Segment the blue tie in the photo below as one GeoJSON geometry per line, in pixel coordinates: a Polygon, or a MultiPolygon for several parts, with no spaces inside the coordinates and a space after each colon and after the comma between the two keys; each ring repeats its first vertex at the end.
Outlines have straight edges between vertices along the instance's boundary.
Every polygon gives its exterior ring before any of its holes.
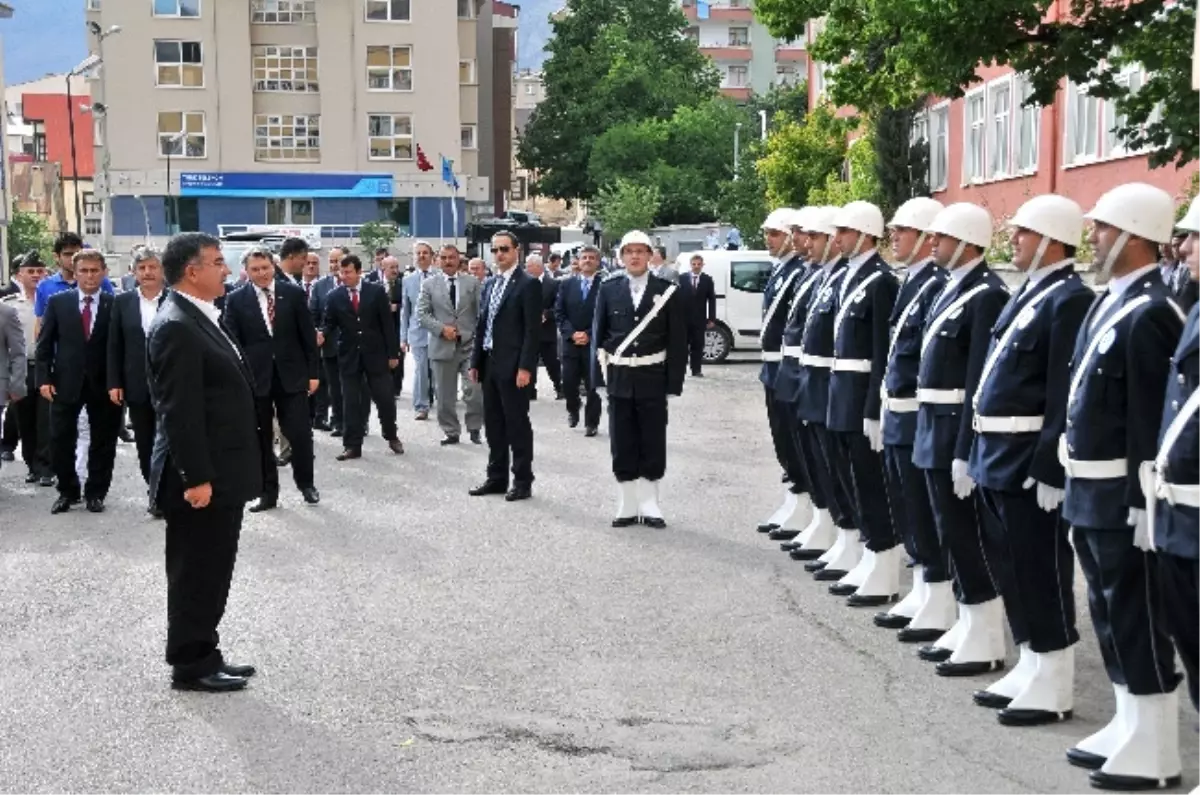
{"type": "Polygon", "coordinates": [[[506,286],[507,280],[499,276],[493,284],[493,291],[490,297],[488,309],[488,320],[483,349],[491,351],[493,344],[493,328],[501,297],[506,286]]]}
{"type": "Polygon", "coordinates": [[[584,278],[581,278],[581,287],[582,297],[585,302],[588,295],[590,283],[588,279],[584,278]]]}

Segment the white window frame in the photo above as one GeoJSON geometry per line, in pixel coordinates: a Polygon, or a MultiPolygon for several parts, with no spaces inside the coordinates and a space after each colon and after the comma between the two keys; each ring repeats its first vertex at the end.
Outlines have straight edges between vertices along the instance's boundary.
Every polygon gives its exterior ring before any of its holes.
{"type": "Polygon", "coordinates": [[[314,93],[319,91],[319,59],[317,47],[282,45],[254,45],[252,49],[252,78],[253,90],[258,93],[314,93]],[[293,65],[289,67],[282,65],[287,61],[291,61],[293,65]],[[300,61],[301,65],[297,67],[295,61],[300,61]],[[308,76],[310,71],[314,73],[313,77],[308,76]],[[284,88],[285,84],[291,87],[284,88]]]}
{"type": "MultiPolygon", "coordinates": [[[[1102,136],[1099,153],[1101,159],[1113,159],[1146,152],[1149,148],[1134,148],[1127,145],[1126,141],[1115,132],[1116,128],[1124,125],[1126,121],[1124,114],[1119,113],[1116,108],[1116,102],[1112,100],[1103,100],[1101,112],[1103,121],[1101,132],[1102,136]]],[[[1118,85],[1128,88],[1132,85],[1134,94],[1145,85],[1147,74],[1140,64],[1125,64],[1114,77],[1118,85]]]]}
{"type": "Polygon", "coordinates": [[[413,48],[412,45],[373,45],[367,47],[367,91],[372,92],[390,92],[411,93],[414,89],[413,48]],[[390,65],[386,68],[388,87],[372,87],[371,82],[372,73],[381,73],[385,67],[370,65],[370,52],[374,49],[387,49],[390,65]],[[404,71],[408,73],[409,86],[405,88],[396,88],[395,75],[396,71],[404,71]],[[406,50],[408,54],[408,66],[396,66],[395,53],[399,50],[406,50]]]}
{"type": "Polygon", "coordinates": [[[186,110],[159,110],[156,116],[156,131],[158,159],[165,160],[168,156],[164,151],[164,145],[169,138],[188,128],[188,118],[192,116],[199,116],[201,123],[201,132],[188,134],[188,138],[195,137],[200,138],[201,153],[194,155],[187,154],[187,140],[181,140],[177,142],[180,149],[180,154],[170,153],[170,159],[179,159],[198,160],[207,158],[207,140],[206,115],[204,111],[186,110]],[[177,113],[181,115],[181,131],[164,132],[161,128],[162,116],[177,113]]]}
{"type": "Polygon", "coordinates": [[[476,19],[475,0],[458,0],[458,19],[463,20],[472,20],[476,19]],[[462,12],[465,6],[467,12],[464,16],[462,12]]]}
{"type": "Polygon", "coordinates": [[[740,64],[732,64],[726,67],[726,79],[724,87],[737,89],[750,87],[750,71],[747,66],[740,64]],[[735,83],[734,76],[734,70],[740,70],[741,76],[739,80],[735,83]]]}
{"type": "Polygon", "coordinates": [[[962,181],[963,186],[985,182],[984,171],[987,167],[986,147],[988,114],[986,85],[982,85],[964,94],[963,107],[963,130],[962,181]],[[974,102],[978,102],[980,110],[977,121],[972,121],[971,109],[974,102]],[[978,147],[973,146],[973,135],[978,132],[978,147]],[[977,157],[977,162],[972,161],[977,157]]]}
{"type": "Polygon", "coordinates": [[[478,85],[477,63],[475,59],[459,59],[459,85],[478,85]],[[464,64],[469,67],[468,81],[463,81],[463,77],[462,73],[464,64]]]}
{"type": "Polygon", "coordinates": [[[367,23],[402,23],[406,24],[412,22],[412,0],[364,0],[364,18],[367,23]],[[406,2],[408,5],[408,17],[401,19],[393,19],[391,16],[392,2],[406,2]],[[371,8],[382,6],[387,12],[387,18],[374,18],[370,16],[371,8]]]}
{"type": "Polygon", "coordinates": [[[413,114],[384,112],[385,113],[369,113],[367,126],[368,146],[368,159],[374,161],[409,162],[414,161],[416,157],[415,127],[413,123],[413,114]],[[376,118],[391,118],[392,132],[388,134],[373,135],[371,131],[372,121],[376,118]],[[388,138],[392,141],[391,150],[393,154],[389,156],[380,156],[373,154],[371,141],[376,139],[383,140],[388,138]],[[395,143],[406,139],[410,142],[410,153],[408,157],[395,157],[395,143]],[[408,134],[396,134],[395,129],[395,122],[396,118],[408,118],[408,134]]]}
{"type": "Polygon", "coordinates": [[[949,182],[948,177],[950,158],[949,133],[950,100],[945,100],[930,107],[928,111],[930,141],[928,169],[930,192],[947,190],[949,182]],[[941,155],[941,173],[936,172],[939,150],[941,155]]]}
{"type": "Polygon", "coordinates": [[[156,88],[162,88],[192,90],[204,90],[206,81],[203,42],[197,41],[174,39],[153,39],[152,44],[152,65],[154,72],[154,83],[156,88]],[[158,44],[178,44],[180,61],[158,61],[158,44]],[[180,82],[176,84],[160,82],[159,66],[177,66],[179,70],[179,78],[180,82]],[[185,85],[183,77],[185,66],[199,66],[201,80],[199,85],[185,85]],[[183,61],[183,45],[194,45],[198,48],[200,56],[198,62],[183,61]]]}
{"type": "Polygon", "coordinates": [[[464,150],[478,150],[478,125],[474,124],[462,124],[460,128],[460,134],[461,148],[464,150]],[[470,138],[469,143],[466,139],[464,134],[470,132],[470,138]]]}
{"type": "Polygon", "coordinates": [[[538,92],[536,84],[532,82],[528,82],[525,86],[525,94],[528,96],[537,96],[538,92]]]}
{"type": "Polygon", "coordinates": [[[1014,83],[1011,75],[986,83],[987,94],[986,121],[987,135],[985,145],[985,162],[984,181],[1003,179],[1013,174],[1012,163],[1014,119],[1013,109],[1014,83]],[[998,108],[997,99],[1002,96],[1006,96],[1006,106],[998,108]],[[997,157],[1002,157],[1002,161],[997,163],[997,157]]]}
{"type": "Polygon", "coordinates": [[[728,46],[733,47],[747,47],[751,46],[750,37],[750,28],[747,26],[730,26],[728,29],[728,46]],[[734,31],[744,31],[745,35],[735,42],[734,31]]]}
{"type": "Polygon", "coordinates": [[[320,114],[256,114],[254,118],[254,146],[256,162],[320,162],[320,114]],[[284,143],[290,140],[290,146],[284,143]]]}
{"type": "Polygon", "coordinates": [[[316,0],[251,0],[251,22],[255,24],[315,24],[317,20],[316,15],[316,0]]]}
{"type": "Polygon", "coordinates": [[[1099,98],[1090,97],[1087,91],[1088,87],[1068,80],[1067,101],[1067,110],[1064,121],[1065,126],[1064,143],[1064,167],[1077,166],[1100,162],[1100,119],[1103,113],[1102,102],[1099,98]],[[1077,143],[1085,147],[1090,139],[1092,151],[1081,150],[1077,143]],[[1090,122],[1096,126],[1089,132],[1086,125],[1090,122]],[[1079,134],[1083,123],[1083,135],[1079,134]],[[1081,109],[1085,115],[1081,117],[1081,109]]]}
{"type": "Polygon", "coordinates": [[[101,11],[101,0],[87,0],[86,9],[88,11],[101,11]]]}
{"type": "Polygon", "coordinates": [[[1021,74],[1015,74],[1013,80],[1014,113],[1015,117],[1013,139],[1013,173],[1024,176],[1034,174],[1038,171],[1040,156],[1040,127],[1042,108],[1040,104],[1025,105],[1025,100],[1032,94],[1032,83],[1021,74]],[[1024,145],[1027,139],[1032,148],[1027,152],[1024,145]],[[1027,123],[1030,128],[1028,138],[1025,134],[1027,123]]]}
{"type": "Polygon", "coordinates": [[[174,0],[176,11],[175,13],[158,13],[157,6],[158,0],[149,0],[151,7],[151,15],[156,18],[200,19],[203,15],[203,0],[194,0],[196,7],[196,14],[183,14],[183,4],[191,0],[174,0]]]}

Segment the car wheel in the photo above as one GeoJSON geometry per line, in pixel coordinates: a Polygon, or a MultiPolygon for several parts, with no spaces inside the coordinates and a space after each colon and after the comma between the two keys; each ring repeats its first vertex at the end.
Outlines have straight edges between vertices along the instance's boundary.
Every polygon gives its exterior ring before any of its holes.
{"type": "Polygon", "coordinates": [[[703,361],[707,364],[716,364],[725,361],[733,348],[732,336],[728,330],[720,326],[716,326],[705,330],[703,361]]]}

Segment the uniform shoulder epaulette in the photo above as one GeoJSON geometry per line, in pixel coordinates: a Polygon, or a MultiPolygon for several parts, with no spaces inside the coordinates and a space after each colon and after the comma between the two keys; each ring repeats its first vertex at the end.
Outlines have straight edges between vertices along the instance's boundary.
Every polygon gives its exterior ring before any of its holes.
{"type": "Polygon", "coordinates": [[[627,274],[623,271],[617,270],[619,271],[611,271],[607,273],[602,283],[607,283],[619,279],[626,278],[627,274]]]}

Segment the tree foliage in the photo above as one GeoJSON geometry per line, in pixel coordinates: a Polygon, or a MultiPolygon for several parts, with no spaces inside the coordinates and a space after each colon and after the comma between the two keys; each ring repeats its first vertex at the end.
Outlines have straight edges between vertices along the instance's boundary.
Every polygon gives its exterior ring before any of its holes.
{"type": "Polygon", "coordinates": [[[841,170],[827,174],[824,184],[809,191],[806,204],[840,206],[856,199],[880,204],[880,188],[877,176],[875,139],[876,135],[874,128],[867,126],[861,135],[847,146],[845,162],[850,179],[846,179],[841,170]]]}
{"type": "Polygon", "coordinates": [[[1070,14],[1060,15],[1053,0],[757,0],[756,13],[776,36],[792,38],[803,33],[808,19],[824,18],[824,27],[812,48],[813,57],[838,67],[829,74],[829,96],[836,105],[851,104],[869,115],[885,108],[907,108],[929,94],[959,98],[976,79],[979,64],[1007,65],[1029,77],[1033,95],[1030,100],[1045,105],[1052,103],[1063,77],[1089,86],[1089,94],[1114,100],[1123,120],[1116,131],[1133,147],[1153,146],[1152,164],[1187,163],[1200,155],[1200,96],[1190,88],[1191,60],[1197,0],[1142,0],[1124,4],[1105,0],[1073,0],[1070,14]],[[1123,65],[1140,62],[1149,73],[1146,83],[1135,93],[1116,79],[1123,65]]]}
{"type": "Polygon", "coordinates": [[[847,152],[846,135],[854,121],[846,119],[839,119],[826,104],[813,109],[801,122],[784,118],[778,122],[768,136],[763,155],[757,162],[757,171],[765,186],[767,204],[772,207],[786,206],[799,207],[808,203],[810,191],[824,187],[828,177],[839,173],[847,152]]]}
{"type": "Polygon", "coordinates": [[[42,261],[48,264],[52,262],[53,239],[46,220],[38,214],[17,209],[14,203],[8,230],[8,248],[11,258],[22,256],[33,250],[37,250],[41,255],[42,261]]]}
{"type": "Polygon", "coordinates": [[[602,221],[605,239],[613,245],[627,232],[636,229],[646,230],[653,227],[661,202],[661,194],[657,186],[623,178],[619,178],[600,190],[593,204],[593,208],[602,221]]]}
{"type": "Polygon", "coordinates": [[[552,22],[553,34],[546,47],[550,54],[542,70],[547,96],[532,114],[519,143],[518,158],[525,167],[539,172],[538,193],[563,199],[592,198],[603,183],[593,180],[589,170],[593,147],[603,132],[630,123],[671,119],[679,108],[700,105],[715,94],[718,79],[715,69],[693,41],[682,34],[688,22],[673,0],[568,0],[566,14],[552,22]]]}
{"type": "Polygon", "coordinates": [[[878,203],[888,219],[899,206],[912,197],[929,195],[928,170],[929,150],[928,145],[913,145],[911,134],[914,119],[918,106],[902,109],[885,109],[880,111],[875,119],[873,140],[875,152],[874,167],[878,188],[878,203]]]}
{"type": "Polygon", "coordinates": [[[377,249],[389,247],[393,245],[399,235],[399,230],[395,224],[385,221],[371,221],[361,225],[359,232],[359,243],[363,250],[369,254],[373,254],[377,249]]]}

